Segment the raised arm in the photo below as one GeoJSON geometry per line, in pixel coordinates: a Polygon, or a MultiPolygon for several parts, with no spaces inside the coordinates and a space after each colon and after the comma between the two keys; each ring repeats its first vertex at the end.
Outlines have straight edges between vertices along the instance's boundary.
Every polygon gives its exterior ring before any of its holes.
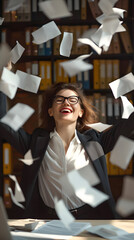
{"type": "Polygon", "coordinates": [[[121,135],[131,139],[134,140],[134,113],[132,113],[128,119],[123,119],[116,125],[112,127],[106,131],[103,132],[100,136],[101,146],[102,144],[103,149],[105,154],[111,151],[113,148],[119,136],[121,135]]]}

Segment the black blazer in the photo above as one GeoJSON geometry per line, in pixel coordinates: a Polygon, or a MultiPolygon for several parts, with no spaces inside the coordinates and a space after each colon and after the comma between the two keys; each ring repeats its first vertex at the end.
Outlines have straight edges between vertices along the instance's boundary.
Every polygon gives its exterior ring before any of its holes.
{"type": "MultiPolygon", "coordinates": [[[[31,148],[33,158],[39,157],[39,160],[35,161],[31,166],[24,165],[24,170],[22,174],[22,178],[21,185],[26,200],[25,205],[27,214],[26,217],[33,217],[32,213],[35,209],[41,205],[41,198],[39,194],[38,187],[38,174],[41,163],[50,139],[49,132],[44,129],[38,128],[34,131],[31,135],[27,133],[21,128],[16,132],[6,125],[7,124],[0,123],[0,132],[1,136],[13,146],[19,152],[24,155],[31,148]]],[[[116,125],[101,133],[99,133],[92,129],[88,130],[83,133],[77,132],[79,138],[92,163],[94,168],[100,179],[101,183],[98,189],[100,189],[111,197],[107,200],[107,212],[109,209],[112,213],[112,218],[116,217],[114,206],[114,201],[111,192],[107,172],[105,154],[112,150],[119,136],[122,135],[132,139],[134,139],[134,113],[132,113],[128,119],[123,119],[116,125]]]]}

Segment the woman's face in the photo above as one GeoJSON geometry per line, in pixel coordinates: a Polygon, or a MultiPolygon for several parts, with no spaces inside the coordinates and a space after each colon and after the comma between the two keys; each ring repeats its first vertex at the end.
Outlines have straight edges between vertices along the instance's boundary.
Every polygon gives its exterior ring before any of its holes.
{"type": "Polygon", "coordinates": [[[57,93],[52,105],[52,106],[48,111],[49,115],[54,117],[55,121],[56,124],[71,123],[76,123],[78,117],[82,117],[83,113],[83,110],[80,105],[80,100],[77,98],[78,96],[76,92],[72,90],[68,89],[63,89],[65,90],[61,90],[57,93]],[[62,98],[65,97],[72,97],[68,99],[66,99],[62,98]],[[75,96],[73,99],[72,96],[75,96]]]}

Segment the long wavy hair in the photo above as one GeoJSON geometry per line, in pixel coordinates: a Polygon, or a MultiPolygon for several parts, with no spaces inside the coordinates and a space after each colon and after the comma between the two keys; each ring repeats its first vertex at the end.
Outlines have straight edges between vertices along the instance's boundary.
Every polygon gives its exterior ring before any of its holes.
{"type": "Polygon", "coordinates": [[[55,127],[55,122],[54,118],[49,116],[48,111],[49,108],[51,108],[53,103],[54,97],[60,90],[67,89],[74,91],[75,91],[80,98],[80,103],[81,107],[84,111],[83,115],[80,119],[78,116],[76,127],[77,130],[81,132],[85,131],[87,128],[87,124],[97,122],[97,114],[96,110],[89,102],[86,96],[84,94],[81,85],[77,83],[68,83],[61,82],[54,84],[45,91],[43,97],[40,116],[41,116],[42,121],[42,123],[41,127],[42,127],[49,131],[53,131],[55,127]]]}

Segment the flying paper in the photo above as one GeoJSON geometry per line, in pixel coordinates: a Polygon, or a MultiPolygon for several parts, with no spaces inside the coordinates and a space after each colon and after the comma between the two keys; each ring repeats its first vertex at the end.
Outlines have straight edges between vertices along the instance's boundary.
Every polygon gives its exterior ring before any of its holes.
{"type": "Polygon", "coordinates": [[[64,32],[62,41],[60,45],[60,55],[68,57],[70,56],[73,42],[73,34],[68,32],[64,32]]]}
{"type": "Polygon", "coordinates": [[[21,44],[17,41],[16,40],[16,45],[11,51],[11,62],[15,64],[20,58],[22,55],[25,49],[25,48],[21,46],[21,44]]]}
{"type": "Polygon", "coordinates": [[[119,137],[112,151],[111,152],[110,158],[110,162],[115,165],[118,166],[123,169],[126,169],[130,161],[132,156],[133,156],[134,150],[134,141],[130,139],[123,136],[119,136],[119,137]]]}
{"type": "Polygon", "coordinates": [[[51,0],[43,2],[39,2],[39,7],[42,12],[50,19],[54,19],[59,18],[69,17],[72,16],[72,13],[69,12],[65,1],[63,0],[51,0]]]}
{"type": "Polygon", "coordinates": [[[6,124],[16,131],[23,125],[34,112],[35,110],[29,106],[25,104],[19,103],[18,103],[10,109],[4,117],[0,120],[1,122],[6,124]]]}
{"type": "Polygon", "coordinates": [[[109,84],[110,87],[112,91],[115,98],[117,98],[133,90],[134,88],[134,76],[131,72],[126,75],[110,83],[109,84]]]}
{"type": "Polygon", "coordinates": [[[33,39],[34,37],[33,43],[37,44],[41,44],[48,41],[49,40],[54,38],[61,34],[60,30],[59,29],[55,23],[56,22],[52,21],[44,25],[40,28],[33,32],[32,33],[33,39]]]}
{"type": "Polygon", "coordinates": [[[75,218],[74,217],[69,211],[66,207],[63,201],[64,200],[61,200],[57,201],[59,200],[55,197],[54,199],[55,209],[58,216],[62,222],[65,226],[67,228],[70,230],[70,225],[73,221],[74,223],[75,218]]]}

